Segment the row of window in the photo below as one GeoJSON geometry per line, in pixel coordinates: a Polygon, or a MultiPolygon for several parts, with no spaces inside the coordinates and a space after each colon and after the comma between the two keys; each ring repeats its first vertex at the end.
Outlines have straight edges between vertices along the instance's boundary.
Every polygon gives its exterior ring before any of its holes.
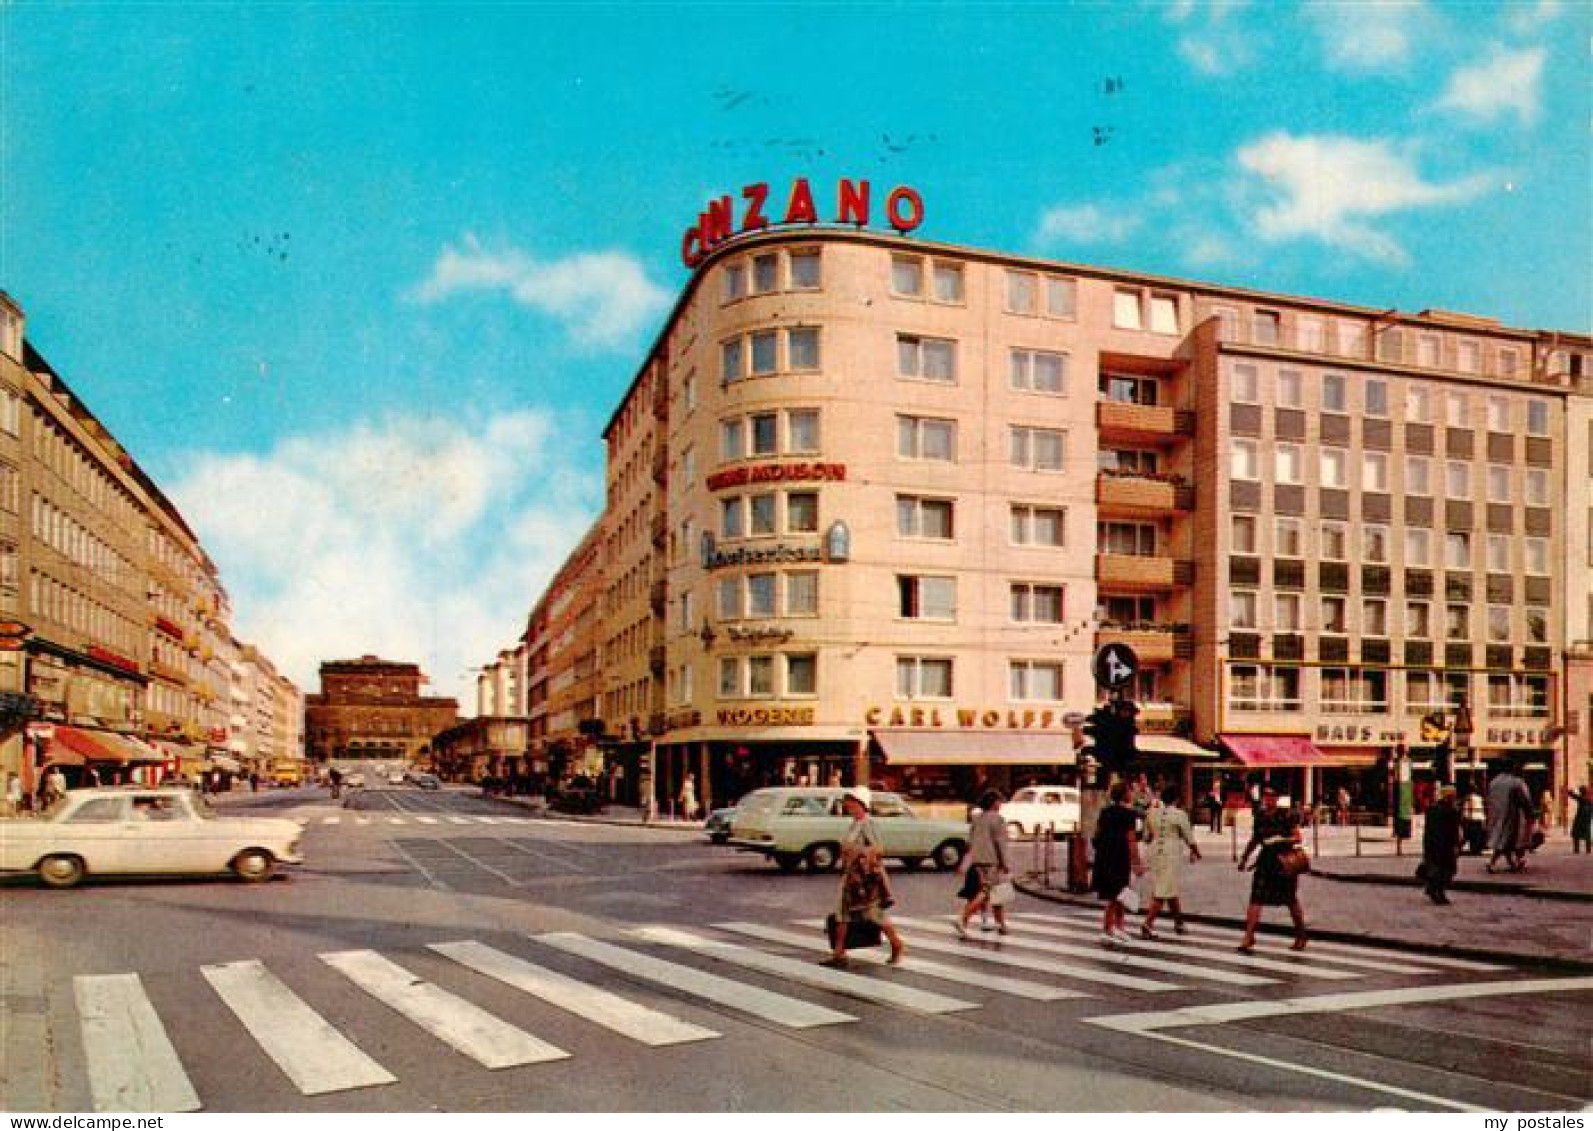
{"type": "Polygon", "coordinates": [[[131,654],[139,650],[143,628],[109,608],[42,572],[31,570],[29,580],[29,607],[33,615],[66,627],[94,641],[122,653],[131,654]]]}
{"type": "MultiPolygon", "coordinates": [[[[1229,593],[1230,627],[1241,630],[1269,629],[1276,632],[1302,632],[1308,628],[1303,615],[1305,596],[1296,592],[1273,593],[1271,623],[1263,624],[1259,612],[1261,597],[1255,590],[1237,589],[1229,593]]],[[[1318,598],[1318,615],[1312,628],[1325,633],[1348,633],[1348,614],[1350,598],[1343,595],[1323,595],[1318,598]]],[[[1383,638],[1390,634],[1389,599],[1381,597],[1361,598],[1358,635],[1383,638]]],[[[1456,641],[1471,641],[1476,606],[1469,603],[1450,603],[1445,606],[1445,639],[1456,641]]],[[[1490,603],[1486,607],[1486,640],[1499,644],[1513,640],[1512,625],[1516,614],[1515,605],[1490,603]]],[[[1432,601],[1411,599],[1405,602],[1404,637],[1409,638],[1432,638],[1432,601]]],[[[1528,605],[1521,613],[1527,643],[1548,643],[1549,610],[1545,607],[1528,605]]]]}
{"type": "MultiPolygon", "coordinates": [[[[1389,698],[1392,672],[1383,668],[1336,668],[1304,669],[1290,665],[1232,664],[1229,673],[1227,703],[1230,710],[1264,712],[1298,712],[1305,709],[1304,687],[1314,680],[1316,705],[1324,713],[1393,714],[1401,711],[1389,698]]],[[[1486,708],[1489,717],[1550,717],[1550,678],[1546,675],[1490,673],[1486,675],[1486,708]]],[[[1414,716],[1449,710],[1454,702],[1479,702],[1473,694],[1473,674],[1413,669],[1403,671],[1403,713],[1414,716]]]]}
{"type": "MultiPolygon", "coordinates": [[[[717,672],[717,693],[720,699],[757,698],[806,698],[818,695],[818,657],[814,652],[757,654],[720,657],[717,672]]],[[[895,663],[895,695],[896,699],[950,701],[954,696],[954,661],[951,657],[925,656],[897,656],[895,663]]],[[[1008,661],[1008,697],[1013,702],[1061,703],[1064,695],[1064,664],[1048,660],[1012,659],[1008,661]]],[[[691,702],[691,670],[689,665],[682,668],[673,681],[674,702],[691,702]]]]}
{"type": "Polygon", "coordinates": [[[110,582],[124,588],[134,585],[137,579],[132,566],[124,557],[76,519],[36,493],[32,498],[31,528],[34,537],[80,566],[91,569],[110,582]]]}
{"type": "MultiPolygon", "coordinates": [[[[1391,561],[1391,528],[1382,524],[1357,524],[1358,539],[1352,550],[1348,523],[1324,520],[1310,522],[1314,535],[1311,556],[1319,560],[1346,561],[1354,560],[1369,564],[1386,564],[1391,561]]],[[[1230,520],[1232,552],[1251,556],[1265,552],[1276,558],[1300,558],[1307,557],[1306,520],[1288,515],[1274,518],[1271,545],[1263,548],[1258,534],[1261,519],[1252,514],[1234,514],[1230,520]]],[[[1444,565],[1449,569],[1470,571],[1473,567],[1474,548],[1478,540],[1471,532],[1453,531],[1440,534],[1423,527],[1405,527],[1402,533],[1404,567],[1429,568],[1435,565],[1433,550],[1436,538],[1442,537],[1444,565]]],[[[1518,559],[1523,573],[1535,576],[1550,575],[1550,543],[1547,537],[1491,533],[1480,539],[1485,551],[1485,569],[1497,573],[1512,572],[1518,559]]]]}
{"type": "MultiPolygon", "coordinates": [[[[1403,494],[1429,497],[1434,494],[1434,463],[1442,462],[1445,497],[1467,501],[1475,497],[1475,482],[1481,469],[1487,502],[1506,504],[1515,502],[1515,485],[1520,472],[1523,502],[1532,506],[1549,506],[1551,498],[1551,477],[1548,469],[1536,467],[1518,468],[1503,464],[1480,465],[1472,461],[1456,460],[1435,461],[1425,456],[1406,455],[1403,459],[1403,494]]],[[[1262,448],[1272,451],[1273,482],[1281,484],[1304,484],[1305,446],[1291,442],[1272,442],[1236,437],[1231,440],[1230,475],[1237,481],[1262,481],[1262,448]]],[[[1330,488],[1348,488],[1353,453],[1344,448],[1323,446],[1318,451],[1318,485],[1330,488]]],[[[1379,451],[1362,451],[1358,487],[1365,492],[1387,493],[1391,487],[1391,453],[1379,451]]]]}

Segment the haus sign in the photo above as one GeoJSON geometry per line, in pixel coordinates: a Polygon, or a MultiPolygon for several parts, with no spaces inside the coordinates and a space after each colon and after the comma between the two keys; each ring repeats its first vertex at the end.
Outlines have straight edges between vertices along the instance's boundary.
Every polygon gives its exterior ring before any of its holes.
{"type": "MultiPolygon", "coordinates": [[[[696,268],[712,250],[731,238],[779,225],[816,224],[821,218],[808,178],[795,178],[785,196],[771,198],[771,185],[762,182],[741,188],[739,218],[736,199],[728,194],[709,202],[695,224],[683,233],[681,248],[682,261],[689,268],[696,268]]],[[[867,180],[839,179],[831,215],[835,224],[853,224],[861,228],[870,225],[873,185],[867,180]]],[[[910,186],[898,185],[884,195],[884,217],[893,229],[904,235],[921,225],[925,212],[921,195],[910,186]]]]}

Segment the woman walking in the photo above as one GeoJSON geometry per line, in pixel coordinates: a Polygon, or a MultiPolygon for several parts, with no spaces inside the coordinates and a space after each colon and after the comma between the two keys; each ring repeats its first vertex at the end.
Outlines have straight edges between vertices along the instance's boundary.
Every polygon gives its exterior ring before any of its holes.
{"type": "Polygon", "coordinates": [[[999,791],[990,788],[981,795],[978,802],[980,812],[973,822],[970,840],[968,878],[963,890],[968,897],[955,927],[959,937],[966,937],[968,922],[974,913],[987,908],[993,912],[999,934],[1006,935],[1008,930],[1004,905],[991,903],[991,893],[994,886],[1010,875],[1008,833],[999,812],[1004,799],[999,791]]]}
{"type": "Polygon", "coordinates": [[[1423,835],[1423,855],[1421,863],[1421,874],[1427,896],[1436,904],[1444,905],[1450,903],[1445,890],[1454,879],[1458,868],[1458,855],[1464,839],[1460,813],[1455,804],[1456,788],[1450,784],[1440,787],[1438,801],[1426,814],[1423,835]]]}
{"type": "Polygon", "coordinates": [[[890,964],[899,964],[906,946],[885,912],[894,902],[886,874],[880,837],[869,819],[871,792],[866,786],[856,786],[843,793],[843,812],[853,821],[842,838],[840,860],[842,875],[831,954],[825,964],[836,966],[846,966],[846,936],[850,923],[872,923],[889,940],[891,947],[890,964]]]}
{"type": "Polygon", "coordinates": [[[1570,826],[1573,854],[1593,852],[1593,786],[1585,785],[1577,793],[1575,799],[1576,807],[1570,826]]]}
{"type": "Polygon", "coordinates": [[[1282,862],[1285,852],[1299,851],[1300,834],[1298,820],[1293,812],[1279,809],[1277,792],[1269,786],[1263,788],[1251,838],[1238,861],[1238,870],[1244,871],[1253,852],[1258,852],[1242,941],[1238,947],[1239,952],[1248,954],[1253,951],[1257,926],[1264,906],[1288,906],[1297,935],[1291,949],[1304,950],[1309,940],[1298,894],[1298,873],[1289,871],[1282,862]]]}
{"type": "Polygon", "coordinates": [[[1093,888],[1104,901],[1101,941],[1108,946],[1128,938],[1122,893],[1130,884],[1132,877],[1144,871],[1138,853],[1136,831],[1138,815],[1126,802],[1129,792],[1128,784],[1120,779],[1112,784],[1109,791],[1110,804],[1099,813],[1093,839],[1094,855],[1093,888]]]}
{"type": "Polygon", "coordinates": [[[1180,900],[1181,873],[1186,850],[1190,862],[1200,859],[1200,852],[1194,840],[1189,816],[1178,806],[1180,791],[1176,785],[1168,785],[1161,793],[1162,805],[1152,810],[1146,817],[1147,852],[1152,883],[1152,897],[1141,928],[1141,937],[1155,939],[1154,923],[1165,901],[1173,912],[1175,933],[1182,935],[1187,932],[1180,900]]]}

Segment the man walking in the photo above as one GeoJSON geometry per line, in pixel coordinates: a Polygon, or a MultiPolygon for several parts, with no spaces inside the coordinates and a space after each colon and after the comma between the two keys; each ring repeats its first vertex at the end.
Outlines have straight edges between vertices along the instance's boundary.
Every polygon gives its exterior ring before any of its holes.
{"type": "Polygon", "coordinates": [[[1449,903],[1445,890],[1453,880],[1458,866],[1458,856],[1464,837],[1460,813],[1456,806],[1456,788],[1451,785],[1443,785],[1440,790],[1438,800],[1426,815],[1423,837],[1423,854],[1421,864],[1421,877],[1424,881],[1426,895],[1436,904],[1444,905],[1449,903]]]}

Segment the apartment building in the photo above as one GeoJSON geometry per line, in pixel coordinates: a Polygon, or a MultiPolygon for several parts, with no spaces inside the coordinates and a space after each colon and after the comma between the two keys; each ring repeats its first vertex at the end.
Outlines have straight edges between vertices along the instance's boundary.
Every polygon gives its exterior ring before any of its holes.
{"type": "Polygon", "coordinates": [[[1188,783],[1271,775],[1301,800],[1344,785],[1373,808],[1408,763],[1423,780],[1439,735],[1460,743],[1461,781],[1512,758],[1558,796],[1587,780],[1586,669],[1571,621],[1588,615],[1589,483],[1586,454],[1589,342],[1440,311],[1404,313],[936,244],[864,231],[801,228],[748,231],[706,250],[609,427],[601,713],[609,756],[652,761],[652,798],[667,803],[689,771],[705,804],[772,781],[882,780],[933,798],[1062,771],[1075,760],[1073,724],[1097,699],[1090,658],[1108,640],[1131,644],[1141,660],[1134,686],[1146,765],[1188,783]]]}

